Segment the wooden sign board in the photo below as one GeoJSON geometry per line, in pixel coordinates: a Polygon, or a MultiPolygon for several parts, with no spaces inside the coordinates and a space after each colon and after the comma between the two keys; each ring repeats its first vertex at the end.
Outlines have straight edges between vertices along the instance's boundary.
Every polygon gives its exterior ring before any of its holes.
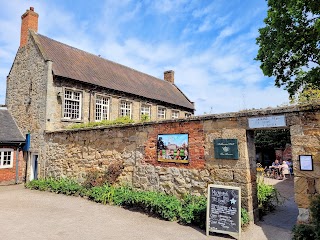
{"type": "Polygon", "coordinates": [[[209,184],[208,188],[207,209],[206,234],[209,236],[209,232],[215,232],[220,233],[227,234],[236,238],[240,240],[241,232],[241,187],[226,186],[222,185],[209,184]]]}

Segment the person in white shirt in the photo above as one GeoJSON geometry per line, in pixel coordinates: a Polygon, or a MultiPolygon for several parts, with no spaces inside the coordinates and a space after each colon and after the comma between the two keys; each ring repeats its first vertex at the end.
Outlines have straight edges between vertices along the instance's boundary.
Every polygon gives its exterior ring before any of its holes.
{"type": "Polygon", "coordinates": [[[290,173],[289,171],[289,167],[286,161],[283,161],[279,168],[280,169],[281,177],[282,179],[286,179],[285,175],[290,173]]]}

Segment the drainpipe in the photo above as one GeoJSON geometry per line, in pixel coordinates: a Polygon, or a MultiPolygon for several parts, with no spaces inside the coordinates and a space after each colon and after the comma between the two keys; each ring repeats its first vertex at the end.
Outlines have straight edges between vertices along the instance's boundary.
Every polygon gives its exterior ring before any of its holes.
{"type": "Polygon", "coordinates": [[[17,146],[16,155],[16,171],[15,184],[18,184],[19,182],[19,149],[21,144],[19,144],[18,148],[17,146]]]}

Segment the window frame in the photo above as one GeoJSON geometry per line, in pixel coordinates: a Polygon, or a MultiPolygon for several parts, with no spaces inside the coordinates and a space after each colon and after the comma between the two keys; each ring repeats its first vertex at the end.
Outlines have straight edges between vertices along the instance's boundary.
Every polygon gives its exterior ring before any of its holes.
{"type": "MultiPolygon", "coordinates": [[[[119,117],[122,117],[129,116],[130,119],[132,119],[133,113],[132,115],[132,110],[133,106],[132,101],[122,99],[121,101],[120,99],[119,106],[119,117]],[[122,115],[122,103],[130,104],[129,105],[130,107],[129,112],[130,110],[130,115],[122,115]]],[[[125,109],[128,109],[126,108],[125,108],[124,111],[129,111],[125,109]]]]}
{"type": "Polygon", "coordinates": [[[180,115],[180,111],[176,110],[172,110],[171,113],[171,119],[179,119],[180,115]],[[177,116],[174,116],[174,113],[177,113],[177,116]]]}
{"type": "MultiPolygon", "coordinates": [[[[14,154],[14,149],[10,148],[0,148],[0,169],[13,168],[14,154]],[[4,152],[10,152],[10,164],[8,165],[3,165],[4,159],[4,152]]],[[[5,160],[8,161],[8,160],[9,159],[5,160]]]]}
{"type": "Polygon", "coordinates": [[[110,111],[111,101],[111,97],[99,94],[96,94],[95,99],[95,111],[94,118],[95,122],[99,122],[105,120],[110,120],[110,111]],[[101,106],[100,119],[97,119],[97,105],[99,105],[101,106]],[[105,99],[107,100],[107,104],[104,104],[100,102],[101,103],[97,104],[97,100],[98,98],[105,99]],[[106,114],[107,118],[105,119],[103,119],[104,114],[103,109],[104,106],[108,107],[107,108],[107,112],[106,114]]]}
{"type": "Polygon", "coordinates": [[[167,109],[165,107],[159,106],[158,105],[157,112],[157,119],[166,119],[167,115],[167,109]],[[164,118],[160,117],[159,112],[160,110],[164,110],[164,115],[163,113],[164,117],[162,117],[164,118]]]}
{"type": "Polygon", "coordinates": [[[150,120],[151,118],[151,105],[150,104],[142,103],[141,102],[140,109],[140,118],[141,120],[142,115],[147,115],[144,113],[142,113],[142,108],[144,107],[148,107],[149,108],[149,112],[147,113],[149,117],[150,120]]]}
{"type": "Polygon", "coordinates": [[[83,102],[82,104],[83,98],[83,91],[75,89],[69,88],[63,88],[63,100],[62,115],[62,119],[68,121],[82,121],[82,110],[83,102]],[[71,101],[80,103],[79,104],[79,118],[75,118],[67,117],[64,115],[67,113],[66,110],[66,101],[71,101]],[[72,98],[66,98],[66,91],[70,91],[72,95],[72,98]],[[75,93],[79,93],[79,99],[75,99],[73,98],[74,94],[75,93]]]}

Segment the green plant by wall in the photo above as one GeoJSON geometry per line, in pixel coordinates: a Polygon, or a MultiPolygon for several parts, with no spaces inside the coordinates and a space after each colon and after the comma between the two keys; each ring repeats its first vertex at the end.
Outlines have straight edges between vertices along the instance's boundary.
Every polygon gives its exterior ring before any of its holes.
{"type": "Polygon", "coordinates": [[[270,185],[264,183],[263,179],[260,179],[257,183],[257,195],[258,199],[259,217],[261,218],[266,212],[273,211],[276,207],[277,206],[283,203],[284,199],[283,198],[274,186],[270,185]]]}
{"type": "MultiPolygon", "coordinates": [[[[175,196],[166,194],[160,192],[146,191],[141,191],[125,185],[123,186],[113,186],[105,183],[103,186],[94,186],[91,181],[82,185],[72,180],[63,178],[59,179],[48,178],[30,181],[26,185],[27,188],[64,194],[85,197],[92,201],[103,204],[110,204],[122,206],[128,208],[138,209],[148,214],[157,216],[163,219],[171,221],[177,221],[182,224],[191,224],[204,229],[206,225],[206,205],[207,207],[206,197],[201,196],[185,195],[181,200],[175,196]]],[[[249,222],[249,215],[245,209],[241,209],[241,223],[244,225],[249,222]]],[[[93,182],[95,182],[96,172],[93,171],[92,176],[93,182]]]]}
{"type": "Polygon", "coordinates": [[[250,220],[249,214],[247,210],[245,208],[241,208],[241,225],[243,226],[247,226],[249,224],[250,220]]]}
{"type": "Polygon", "coordinates": [[[150,116],[147,114],[142,114],[140,118],[141,120],[141,122],[145,122],[150,121],[150,116]]]}
{"type": "Polygon", "coordinates": [[[134,123],[134,122],[129,116],[126,116],[118,118],[117,119],[112,121],[108,120],[104,120],[99,122],[95,122],[83,123],[73,124],[67,127],[69,129],[75,129],[88,128],[100,126],[118,125],[125,124],[134,123]]]}

